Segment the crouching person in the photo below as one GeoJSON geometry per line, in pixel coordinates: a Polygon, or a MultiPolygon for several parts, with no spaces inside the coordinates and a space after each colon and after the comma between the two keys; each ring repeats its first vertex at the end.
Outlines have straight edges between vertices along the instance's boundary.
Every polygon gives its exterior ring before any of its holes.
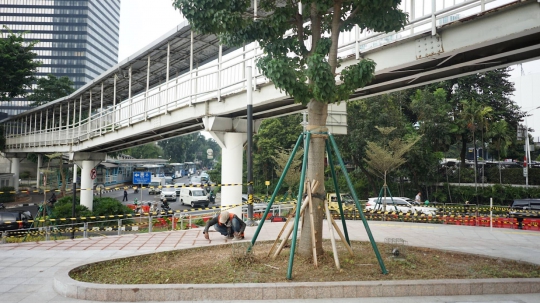
{"type": "Polygon", "coordinates": [[[203,232],[205,237],[205,239],[209,239],[208,229],[212,226],[222,235],[227,237],[227,239],[241,240],[244,239],[244,231],[246,227],[246,223],[242,220],[236,215],[227,211],[224,211],[210,220],[207,221],[205,228],[203,232]]]}

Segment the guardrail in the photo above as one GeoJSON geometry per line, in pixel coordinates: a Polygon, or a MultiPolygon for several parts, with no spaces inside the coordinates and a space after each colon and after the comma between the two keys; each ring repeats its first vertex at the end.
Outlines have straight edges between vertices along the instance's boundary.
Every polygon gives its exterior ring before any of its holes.
{"type": "MultiPolygon", "coordinates": [[[[180,230],[200,227],[200,224],[218,214],[222,211],[222,207],[214,207],[205,209],[197,209],[182,211],[160,212],[160,211],[149,213],[130,215],[111,215],[92,217],[68,218],[63,218],[43,220],[30,220],[29,223],[35,223],[36,226],[31,228],[4,231],[0,233],[1,237],[0,243],[27,241],[43,241],[54,240],[60,238],[71,238],[72,232],[76,238],[86,238],[99,236],[116,235],[120,235],[128,233],[152,232],[170,230],[180,230]],[[80,220],[88,220],[84,222],[76,222],[80,220]]],[[[293,204],[274,204],[270,210],[273,215],[283,215],[293,208],[293,204]]],[[[266,208],[261,204],[254,207],[254,215],[261,217],[266,208]]],[[[242,211],[243,217],[247,218],[247,204],[242,211]]],[[[241,205],[234,205],[230,208],[240,206],[241,205]]]]}

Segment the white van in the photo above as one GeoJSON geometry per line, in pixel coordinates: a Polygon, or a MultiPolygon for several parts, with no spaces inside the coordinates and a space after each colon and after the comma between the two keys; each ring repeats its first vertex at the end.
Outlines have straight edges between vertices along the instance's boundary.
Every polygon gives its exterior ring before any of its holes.
{"type": "Polygon", "coordinates": [[[209,201],[207,196],[207,192],[202,188],[190,187],[181,188],[180,195],[180,199],[181,205],[191,205],[191,207],[208,207],[209,201]]]}

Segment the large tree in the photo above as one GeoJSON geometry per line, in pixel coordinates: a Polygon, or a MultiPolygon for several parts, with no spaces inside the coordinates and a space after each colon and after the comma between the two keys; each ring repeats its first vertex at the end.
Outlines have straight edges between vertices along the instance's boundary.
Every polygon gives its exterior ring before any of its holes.
{"type": "Polygon", "coordinates": [[[36,101],[30,105],[36,107],[68,95],[75,91],[74,86],[72,81],[67,77],[63,76],[59,78],[51,74],[37,80],[37,88],[29,95],[27,99],[31,101],[36,101]]]}
{"type": "MultiPolygon", "coordinates": [[[[357,25],[362,31],[390,32],[403,28],[407,20],[407,15],[398,8],[401,0],[322,0],[286,1],[264,0],[257,1],[258,5],[257,16],[252,16],[251,0],[173,0],[174,6],[180,9],[194,30],[204,34],[217,34],[224,45],[237,46],[257,41],[265,53],[257,62],[258,67],[273,83],[276,87],[283,90],[297,101],[307,105],[309,120],[308,130],[316,133],[326,130],[328,104],[347,99],[352,92],[370,82],[375,71],[375,62],[365,59],[342,70],[339,75],[339,85],[336,79],[338,63],[337,51],[340,33],[352,29],[357,25]]],[[[324,165],[325,149],[324,138],[320,136],[312,136],[309,149],[307,179],[324,184],[324,165]]],[[[314,225],[316,237],[315,245],[317,253],[322,253],[322,225],[323,215],[322,198],[325,191],[324,186],[319,186],[313,196],[314,209],[318,210],[314,215],[314,225]]],[[[312,257],[312,246],[310,216],[302,227],[298,253],[307,257],[312,257]]]]}
{"type": "MultiPolygon", "coordinates": [[[[465,161],[467,143],[471,142],[472,135],[470,122],[463,118],[464,100],[470,103],[473,99],[479,106],[492,108],[490,113],[491,121],[505,120],[511,129],[516,129],[519,122],[524,116],[518,105],[509,98],[514,92],[514,84],[508,80],[509,76],[509,68],[504,68],[443,81],[430,86],[434,91],[437,86],[445,89],[447,96],[447,100],[452,106],[452,111],[451,116],[456,122],[461,125],[460,129],[456,134],[456,138],[461,141],[461,149],[460,156],[463,166],[465,161]]],[[[487,132],[485,128],[486,124],[481,120],[474,122],[479,124],[474,126],[474,130],[487,132]]]]}
{"type": "Polygon", "coordinates": [[[212,139],[208,139],[200,133],[196,133],[159,141],[158,144],[163,150],[165,158],[170,159],[170,162],[174,163],[193,162],[196,160],[201,161],[202,165],[208,167],[212,166],[211,163],[214,159],[218,159],[220,155],[220,146],[212,139]],[[207,149],[212,149],[213,153],[213,159],[207,159],[207,149]]]}
{"type": "Polygon", "coordinates": [[[10,100],[18,96],[24,96],[27,90],[35,78],[34,74],[41,62],[36,61],[37,54],[33,52],[33,48],[38,41],[29,42],[25,42],[24,33],[14,33],[4,25],[4,30],[0,31],[0,101],[10,100]]]}

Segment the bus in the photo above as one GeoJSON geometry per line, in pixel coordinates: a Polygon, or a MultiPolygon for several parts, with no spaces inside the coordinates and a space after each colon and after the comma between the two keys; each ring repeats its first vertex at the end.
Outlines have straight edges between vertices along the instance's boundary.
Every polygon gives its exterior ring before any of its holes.
{"type": "Polygon", "coordinates": [[[185,169],[187,170],[188,174],[192,175],[196,173],[197,171],[197,165],[193,162],[185,162],[184,165],[185,169]]]}
{"type": "Polygon", "coordinates": [[[184,176],[187,176],[187,171],[183,168],[185,167],[184,163],[171,163],[166,165],[165,166],[165,175],[168,176],[172,177],[173,179],[180,178],[184,176]]]}

